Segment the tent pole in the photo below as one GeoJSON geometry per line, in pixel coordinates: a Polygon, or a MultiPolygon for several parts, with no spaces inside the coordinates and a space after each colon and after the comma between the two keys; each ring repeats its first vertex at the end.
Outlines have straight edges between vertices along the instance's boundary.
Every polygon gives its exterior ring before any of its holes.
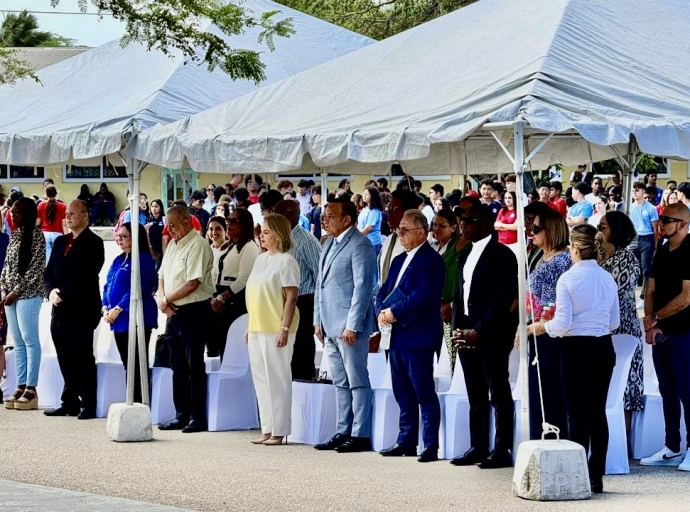
{"type": "Polygon", "coordinates": [[[521,413],[520,418],[522,430],[522,440],[528,440],[530,436],[529,413],[529,364],[526,310],[526,281],[527,277],[526,264],[526,247],[524,209],[522,190],[523,186],[524,158],[524,121],[517,120],[513,126],[513,143],[514,155],[512,159],[517,180],[517,214],[518,250],[518,295],[520,354],[521,378],[521,413]]]}
{"type": "Polygon", "coordinates": [[[628,216],[632,199],[632,195],[633,185],[635,181],[634,177],[637,161],[636,157],[637,149],[636,140],[632,134],[629,141],[628,152],[627,167],[624,171],[623,181],[624,199],[624,213],[628,216]]]}
{"type": "Polygon", "coordinates": [[[322,168],[321,174],[322,200],[322,213],[323,215],[323,210],[328,202],[327,178],[327,172],[325,168],[322,168]]]}

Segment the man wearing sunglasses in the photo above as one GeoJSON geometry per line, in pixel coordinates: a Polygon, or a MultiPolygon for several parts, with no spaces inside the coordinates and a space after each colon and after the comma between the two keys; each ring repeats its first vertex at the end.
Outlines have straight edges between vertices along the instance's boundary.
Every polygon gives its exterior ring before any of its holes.
{"type": "Polygon", "coordinates": [[[518,284],[517,280],[518,266],[514,253],[492,237],[493,227],[493,215],[486,205],[474,205],[461,213],[460,220],[463,236],[473,244],[471,250],[463,252],[459,258],[459,281],[454,302],[453,332],[452,341],[460,348],[459,353],[464,374],[470,407],[470,428],[471,448],[462,456],[451,460],[452,465],[467,466],[477,464],[484,469],[507,467],[512,466],[513,421],[514,409],[509,380],[508,363],[518,322],[517,310],[512,311],[513,302],[517,295],[518,284]],[[489,453],[490,418],[491,406],[495,409],[496,436],[493,453],[489,453]]]}
{"type": "Polygon", "coordinates": [[[642,465],[676,466],[679,470],[690,471],[690,449],[683,460],[680,434],[681,402],[683,406],[686,430],[690,432],[690,329],[690,241],[687,234],[690,221],[690,212],[684,204],[677,203],[667,206],[660,218],[660,233],[668,241],[657,249],[646,291],[644,325],[647,343],[652,345],[654,366],[658,378],[665,423],[665,445],[660,451],[641,460],[642,465]]]}

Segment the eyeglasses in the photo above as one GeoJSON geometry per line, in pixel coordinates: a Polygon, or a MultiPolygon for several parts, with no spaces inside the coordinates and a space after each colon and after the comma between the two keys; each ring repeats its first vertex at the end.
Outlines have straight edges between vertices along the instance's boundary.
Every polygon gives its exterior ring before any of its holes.
{"type": "Polygon", "coordinates": [[[479,219],[470,217],[461,217],[460,219],[460,223],[463,224],[467,225],[471,225],[476,223],[479,222],[479,219]]]}
{"type": "Polygon", "coordinates": [[[205,190],[209,191],[214,191],[214,188],[210,187],[205,190]]]}
{"type": "Polygon", "coordinates": [[[230,218],[225,220],[228,226],[231,226],[238,225],[240,221],[236,218],[230,218]]]}
{"type": "Polygon", "coordinates": [[[532,234],[535,235],[541,232],[544,229],[539,225],[533,224],[532,227],[532,234]]]}
{"type": "Polygon", "coordinates": [[[404,236],[410,232],[413,231],[424,229],[425,228],[419,227],[415,227],[417,228],[398,228],[396,229],[396,233],[400,236],[404,236]]]}
{"type": "Polygon", "coordinates": [[[675,222],[683,222],[683,220],[681,219],[671,217],[663,215],[659,216],[659,221],[664,225],[675,222]]]}
{"type": "Polygon", "coordinates": [[[115,238],[118,240],[123,240],[129,238],[131,238],[131,235],[122,235],[118,234],[115,238]]]}

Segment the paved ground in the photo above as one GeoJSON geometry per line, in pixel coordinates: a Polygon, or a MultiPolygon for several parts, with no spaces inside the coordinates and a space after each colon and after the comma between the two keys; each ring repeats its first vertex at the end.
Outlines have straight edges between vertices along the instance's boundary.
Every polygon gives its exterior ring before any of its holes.
{"type": "MultiPolygon", "coordinates": [[[[659,469],[634,467],[631,475],[605,478],[606,493],[585,502],[541,503],[523,501],[511,495],[512,470],[483,471],[476,468],[456,468],[444,461],[422,465],[413,459],[385,459],[376,453],[354,454],[323,453],[302,445],[268,447],[249,444],[257,432],[239,432],[188,434],[155,431],[153,443],[119,444],[109,441],[105,434],[105,420],[79,421],[74,418],[48,418],[38,411],[5,411],[0,411],[0,439],[4,440],[0,461],[0,477],[10,480],[197,510],[214,511],[425,511],[461,510],[474,511],[583,511],[670,512],[690,510],[689,474],[666,468],[659,469]]],[[[63,499],[55,500],[55,509],[46,500],[45,491],[32,494],[36,500],[26,505],[25,510],[61,510],[63,499]]],[[[91,510],[107,510],[111,503],[94,501],[91,510]]],[[[150,510],[130,503],[117,510],[150,510]]],[[[15,490],[11,492],[18,505],[6,510],[22,510],[15,490]]],[[[84,496],[85,503],[97,499],[84,496]]],[[[6,492],[0,485],[0,497],[6,492]]]]}

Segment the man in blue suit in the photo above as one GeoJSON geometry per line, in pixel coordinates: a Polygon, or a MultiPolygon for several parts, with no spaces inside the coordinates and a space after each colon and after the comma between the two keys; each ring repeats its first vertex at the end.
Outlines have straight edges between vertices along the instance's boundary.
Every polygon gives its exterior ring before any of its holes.
{"type": "Polygon", "coordinates": [[[379,325],[391,324],[390,361],[394,396],[400,408],[399,433],[397,441],[393,446],[379,452],[385,456],[416,456],[419,433],[419,412],[421,407],[424,448],[418,459],[419,463],[438,460],[438,439],[440,423],[440,407],[433,376],[434,358],[442,343],[442,327],[440,313],[441,301],[445,280],[445,266],[442,258],[427,242],[428,225],[425,216],[418,210],[408,210],[400,223],[397,233],[406,252],[397,256],[393,261],[388,277],[377,295],[376,306],[379,325]]]}
{"type": "Polygon", "coordinates": [[[369,342],[370,335],[377,330],[374,309],[373,292],[376,268],[376,254],[369,240],[356,229],[357,213],[355,205],[350,200],[336,200],[328,203],[322,216],[323,225],[329,236],[322,249],[314,301],[314,319],[315,333],[324,345],[331,369],[333,382],[336,387],[337,417],[337,432],[331,440],[314,447],[320,450],[335,450],[341,453],[371,451],[371,429],[372,395],[367,367],[369,342]]]}

